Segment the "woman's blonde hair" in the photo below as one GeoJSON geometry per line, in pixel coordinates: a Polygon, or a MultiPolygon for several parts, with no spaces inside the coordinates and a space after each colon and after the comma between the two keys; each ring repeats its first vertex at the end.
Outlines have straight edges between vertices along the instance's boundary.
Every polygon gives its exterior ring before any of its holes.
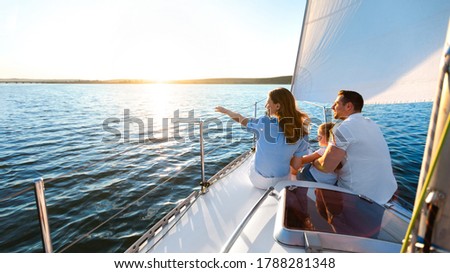
{"type": "Polygon", "coordinates": [[[285,135],[287,143],[296,143],[300,139],[309,134],[308,133],[309,118],[307,114],[302,112],[298,110],[296,104],[295,99],[291,92],[284,88],[278,88],[269,92],[269,97],[273,103],[277,103],[281,106],[276,114],[280,127],[280,128],[285,135]]]}

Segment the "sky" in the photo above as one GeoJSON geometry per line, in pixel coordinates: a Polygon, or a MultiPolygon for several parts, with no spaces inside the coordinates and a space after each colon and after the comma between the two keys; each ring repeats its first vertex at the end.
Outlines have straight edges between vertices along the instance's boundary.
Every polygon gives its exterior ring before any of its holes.
{"type": "Polygon", "coordinates": [[[0,0],[0,79],[15,78],[50,79],[80,79],[93,80],[126,79],[168,80],[228,77],[273,77],[293,74],[302,24],[305,0],[108,0],[14,0],[0,0]]]}

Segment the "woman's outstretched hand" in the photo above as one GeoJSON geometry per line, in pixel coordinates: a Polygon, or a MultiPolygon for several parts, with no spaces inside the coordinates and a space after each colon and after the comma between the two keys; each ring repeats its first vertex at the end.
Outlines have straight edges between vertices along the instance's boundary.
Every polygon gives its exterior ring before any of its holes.
{"type": "Polygon", "coordinates": [[[226,114],[230,111],[229,110],[221,106],[216,106],[215,109],[215,111],[221,113],[226,114]]]}
{"type": "Polygon", "coordinates": [[[237,122],[238,122],[244,126],[247,126],[248,121],[249,120],[241,115],[242,114],[236,113],[224,107],[220,106],[216,106],[215,109],[215,111],[220,113],[228,115],[230,118],[237,122]]]}

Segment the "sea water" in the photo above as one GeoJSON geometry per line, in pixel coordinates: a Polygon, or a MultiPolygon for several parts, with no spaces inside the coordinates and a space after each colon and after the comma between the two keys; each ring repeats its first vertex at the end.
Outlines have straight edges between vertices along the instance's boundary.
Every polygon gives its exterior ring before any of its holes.
{"type": "MultiPolygon", "coordinates": [[[[35,180],[43,177],[53,247],[55,252],[123,252],[148,229],[191,192],[198,189],[201,178],[199,132],[199,121],[204,125],[206,179],[210,177],[235,158],[253,146],[253,136],[226,117],[213,111],[216,105],[221,105],[249,117],[256,115],[263,115],[267,92],[278,86],[268,85],[103,84],[0,84],[0,237],[0,252],[41,252],[42,248],[33,187],[35,180]]],[[[366,105],[363,113],[380,125],[390,148],[395,176],[399,184],[397,199],[411,210],[416,191],[432,103],[414,103],[410,104],[366,105]]],[[[316,120],[323,119],[322,108],[300,102],[300,107],[316,120]]],[[[314,140],[317,123],[312,125],[311,132],[312,147],[318,146],[314,140]]]]}

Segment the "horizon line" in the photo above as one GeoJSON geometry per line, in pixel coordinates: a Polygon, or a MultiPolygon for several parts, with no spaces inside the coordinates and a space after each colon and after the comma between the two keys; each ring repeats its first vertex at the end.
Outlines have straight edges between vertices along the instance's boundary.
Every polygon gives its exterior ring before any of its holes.
{"type": "Polygon", "coordinates": [[[164,80],[162,81],[158,80],[136,79],[119,79],[97,80],[75,79],[46,79],[24,78],[10,78],[0,79],[0,83],[49,83],[47,84],[56,83],[75,83],[81,84],[86,83],[125,84],[243,84],[247,83],[252,84],[291,84],[292,76],[288,75],[289,76],[263,77],[254,77],[250,78],[230,77],[203,78],[191,79],[169,80],[164,80]]]}

